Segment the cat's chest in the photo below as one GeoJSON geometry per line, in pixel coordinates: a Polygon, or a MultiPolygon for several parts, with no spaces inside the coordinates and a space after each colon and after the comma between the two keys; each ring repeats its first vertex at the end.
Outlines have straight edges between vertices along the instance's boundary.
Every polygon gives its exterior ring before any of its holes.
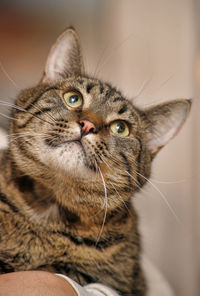
{"type": "Polygon", "coordinates": [[[80,236],[78,232],[72,231],[67,227],[61,230],[55,230],[52,228],[44,228],[33,225],[25,221],[19,217],[14,219],[6,214],[5,217],[1,217],[0,244],[0,260],[2,261],[11,263],[15,270],[33,269],[37,269],[43,266],[49,265],[50,266],[60,262],[68,264],[85,263],[89,260],[98,260],[99,255],[102,251],[95,247],[95,241],[80,236]]]}

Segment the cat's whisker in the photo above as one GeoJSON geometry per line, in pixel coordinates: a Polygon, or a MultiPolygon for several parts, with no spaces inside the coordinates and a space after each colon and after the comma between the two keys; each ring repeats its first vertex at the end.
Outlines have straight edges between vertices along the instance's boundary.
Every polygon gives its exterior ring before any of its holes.
{"type": "Polygon", "coordinates": [[[49,135],[45,132],[39,133],[34,131],[31,129],[27,129],[27,131],[13,133],[7,134],[6,137],[8,137],[14,135],[33,135],[44,134],[49,135]]]}
{"type": "MultiPolygon", "coordinates": [[[[109,181],[109,185],[110,183],[111,185],[114,189],[122,202],[127,209],[128,211],[128,209],[123,199],[117,190],[114,185],[111,181],[109,181]]],[[[105,163],[106,166],[112,171],[113,170],[110,165],[106,162],[102,154],[100,157],[103,163],[105,163]]]]}
{"type": "Polygon", "coordinates": [[[8,119],[10,119],[16,121],[19,119],[15,118],[14,118],[5,114],[0,112],[0,115],[8,119]]]}
{"type": "MultiPolygon", "coordinates": [[[[12,142],[17,140],[21,138],[23,138],[25,142],[26,139],[28,139],[32,140],[34,137],[35,136],[30,134],[28,135],[22,135],[14,136],[10,136],[9,139],[10,143],[12,140],[12,142]]],[[[46,136],[42,134],[37,134],[37,138],[38,136],[41,140],[42,138],[45,139],[46,137],[46,136]]]]}
{"type": "MultiPolygon", "coordinates": [[[[29,143],[33,144],[33,138],[37,137],[38,138],[46,140],[47,136],[49,136],[44,133],[38,133],[25,132],[27,133],[17,134],[19,133],[13,134],[11,134],[8,138],[8,140],[10,144],[13,143],[17,144],[17,142],[19,139],[23,139],[24,144],[25,143],[29,143]]],[[[37,151],[37,145],[36,143],[35,148],[37,151]]]]}
{"type": "Polygon", "coordinates": [[[119,193],[118,191],[112,182],[109,182],[110,185],[111,183],[111,185],[117,194],[117,195],[122,202],[124,206],[129,214],[130,216],[131,214],[131,213],[129,209],[124,201],[122,197],[119,193]]]}
{"type": "Polygon", "coordinates": [[[63,117],[59,109],[59,107],[58,108],[57,106],[56,111],[59,115],[61,119],[63,117]]]}
{"type": "Polygon", "coordinates": [[[155,183],[160,184],[170,184],[168,185],[173,184],[177,184],[184,183],[190,180],[191,180],[192,176],[191,178],[189,177],[184,179],[176,180],[159,180],[151,177],[150,179],[155,183]]]}
{"type": "MultiPolygon", "coordinates": [[[[189,180],[189,178],[178,180],[171,181],[167,180],[161,180],[155,179],[151,177],[150,179],[155,183],[162,184],[176,184],[183,183],[189,180]]],[[[140,164],[136,161],[137,160],[132,159],[129,159],[130,162],[137,166],[140,164]]],[[[120,162],[120,160],[117,160],[117,162],[120,162]]]]}
{"type": "Polygon", "coordinates": [[[107,212],[108,206],[108,197],[106,185],[102,172],[99,166],[98,170],[99,168],[99,171],[102,181],[104,189],[104,193],[105,193],[104,197],[104,201],[103,208],[105,207],[105,211],[102,224],[99,234],[96,241],[96,245],[97,245],[103,232],[103,229],[105,224],[107,212]]]}
{"type": "Polygon", "coordinates": [[[141,174],[137,172],[135,173],[137,174],[141,177],[145,179],[160,195],[170,211],[172,213],[179,225],[182,225],[182,221],[180,219],[177,215],[172,207],[166,197],[154,183],[147,178],[141,174]]]}
{"type": "Polygon", "coordinates": [[[96,174],[95,172],[96,180],[98,177],[98,165],[95,157],[94,159],[95,166],[95,170],[96,174]]]}
{"type": "MultiPolygon", "coordinates": [[[[95,175],[97,179],[99,176],[99,169],[98,165],[96,161],[96,159],[94,159],[94,160],[97,170],[95,175]]],[[[102,212],[102,209],[101,209],[98,211],[93,215],[91,216],[93,217],[98,216],[99,213],[102,212]]],[[[97,182],[93,182],[93,188],[94,186],[96,183],[97,182]]],[[[103,206],[104,208],[104,203],[103,206]]]]}
{"type": "Polygon", "coordinates": [[[0,101],[0,105],[11,107],[16,109],[20,111],[29,112],[27,111],[23,108],[16,105],[15,104],[4,101],[0,101]]]}
{"type": "Polygon", "coordinates": [[[33,132],[31,129],[30,131],[17,133],[11,133],[7,135],[4,135],[8,138],[13,138],[11,137],[15,138],[13,137],[17,138],[20,137],[33,136],[31,137],[36,136],[42,136],[40,135],[44,136],[48,136],[48,134],[44,132],[40,133],[36,132],[33,132]]]}
{"type": "MultiPolygon", "coordinates": [[[[10,145],[12,143],[16,143],[18,139],[19,141],[20,137],[16,138],[11,138],[9,141],[10,145]]],[[[24,138],[23,136],[23,143],[27,142],[31,142],[32,144],[32,139],[28,138],[24,138]]]]}
{"type": "Polygon", "coordinates": [[[13,80],[4,67],[1,61],[0,63],[0,68],[4,74],[7,78],[12,84],[16,89],[17,90],[19,91],[21,88],[21,86],[20,88],[14,80],[13,80]]]}
{"type": "MultiPolygon", "coordinates": [[[[119,193],[114,185],[110,180],[109,183],[113,188],[117,194],[117,195],[124,206],[128,212],[130,214],[131,214],[130,211],[127,206],[123,199],[119,193]]],[[[105,163],[105,164],[111,171],[113,170],[110,165],[106,162],[102,154],[101,156],[100,156],[103,163],[105,163]]]]}
{"type": "Polygon", "coordinates": [[[156,91],[157,92],[165,86],[174,76],[174,74],[170,74],[172,75],[168,75],[170,76],[164,80],[160,85],[159,87],[158,87],[150,93],[147,95],[151,96],[155,96],[156,91]]]}
{"type": "Polygon", "coordinates": [[[158,180],[151,178],[151,179],[154,183],[161,184],[177,184],[184,183],[189,180],[190,180],[190,178],[186,179],[179,180],[171,181],[158,180]]]}
{"type": "Polygon", "coordinates": [[[143,93],[145,89],[152,80],[153,78],[153,72],[152,75],[143,82],[140,88],[137,93],[133,98],[135,100],[139,98],[140,98],[141,94],[143,93]]]}
{"type": "MultiPolygon", "coordinates": [[[[172,214],[175,218],[178,223],[181,224],[182,224],[181,220],[179,218],[172,207],[168,201],[166,197],[154,183],[150,180],[138,172],[136,170],[135,173],[147,181],[159,194],[162,198],[165,203],[172,214]]],[[[136,182],[136,186],[138,186],[139,190],[145,192],[143,188],[140,187],[142,186],[137,185],[138,184],[139,184],[136,178],[129,173],[129,172],[125,170],[126,173],[136,182]]]]}
{"type": "MultiPolygon", "coordinates": [[[[112,153],[109,152],[110,157],[117,165],[121,164],[124,165],[124,164],[121,160],[117,159],[116,160],[116,156],[115,158],[112,153]]],[[[135,182],[136,183],[134,183],[137,188],[140,189],[141,189],[141,187],[137,179],[131,175],[130,175],[135,182]]],[[[129,174],[129,172],[123,169],[123,171],[129,174]]]]}
{"type": "Polygon", "coordinates": [[[100,64],[99,62],[99,69],[97,68],[95,72],[98,76],[99,74],[99,73],[101,70],[108,62],[117,51],[129,40],[131,36],[133,36],[132,32],[131,34],[130,34],[119,43],[117,45],[113,46],[113,47],[110,51],[110,52],[109,56],[100,64]]]}
{"type": "MultiPolygon", "coordinates": [[[[134,184],[139,190],[143,190],[143,188],[141,188],[141,186],[137,179],[138,178],[133,177],[129,172],[123,169],[123,171],[127,174],[134,180],[134,184]]],[[[114,158],[112,154],[111,156],[113,161],[117,164],[121,163],[123,165],[125,164],[123,162],[119,160],[114,158]]]]}
{"type": "Polygon", "coordinates": [[[56,141],[56,135],[51,135],[51,139],[49,139],[49,135],[47,135],[49,134],[45,135],[44,139],[48,139],[48,143],[51,147],[51,145],[54,141],[55,139],[56,141]]]}
{"type": "Polygon", "coordinates": [[[32,133],[33,134],[29,133],[28,134],[16,135],[10,135],[8,138],[10,141],[17,140],[21,138],[23,138],[25,142],[26,139],[32,139],[36,136],[41,138],[45,138],[45,135],[44,134],[40,134],[36,133],[38,134],[34,133],[36,134],[32,133]]]}
{"type": "Polygon", "coordinates": [[[99,67],[102,60],[103,60],[104,56],[110,45],[110,43],[108,44],[104,47],[100,56],[96,65],[96,67],[93,75],[95,78],[97,73],[98,67],[99,67]]]}
{"type": "MultiPolygon", "coordinates": [[[[56,122],[56,121],[53,116],[47,113],[46,112],[47,117],[54,122],[56,122]]],[[[38,107],[39,106],[34,105],[31,103],[30,105],[42,113],[44,112],[38,107]]]]}
{"type": "MultiPolygon", "coordinates": [[[[49,122],[46,120],[30,112],[25,109],[18,106],[14,104],[3,101],[0,101],[0,105],[11,107],[20,111],[31,114],[34,117],[39,119],[40,120],[50,124],[51,125],[53,125],[53,123],[49,122]]],[[[7,118],[12,119],[14,119],[10,117],[10,118],[8,117],[7,118]]],[[[0,115],[3,115],[2,112],[0,115]]],[[[14,120],[17,120],[15,117],[14,120]]],[[[4,116],[6,117],[6,115],[4,116]]]]}

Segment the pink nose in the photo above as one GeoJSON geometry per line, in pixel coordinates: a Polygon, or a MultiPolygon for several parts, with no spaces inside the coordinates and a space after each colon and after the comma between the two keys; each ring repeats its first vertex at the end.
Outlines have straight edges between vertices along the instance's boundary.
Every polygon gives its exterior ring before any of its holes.
{"type": "Polygon", "coordinates": [[[88,120],[81,120],[80,122],[81,128],[81,132],[83,136],[83,134],[86,135],[90,133],[95,133],[96,131],[96,127],[93,123],[88,120]]]}

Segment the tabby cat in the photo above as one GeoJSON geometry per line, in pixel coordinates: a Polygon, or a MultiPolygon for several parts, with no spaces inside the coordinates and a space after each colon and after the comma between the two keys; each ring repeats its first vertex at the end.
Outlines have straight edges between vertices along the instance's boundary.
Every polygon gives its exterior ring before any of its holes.
{"type": "Polygon", "coordinates": [[[8,149],[0,153],[0,273],[27,270],[43,270],[65,274],[82,285],[97,282],[112,287],[122,295],[146,295],[146,285],[141,265],[141,247],[137,216],[130,198],[143,186],[150,175],[151,163],[157,153],[178,131],[183,124],[189,112],[191,103],[189,100],[178,100],[162,104],[143,110],[138,109],[117,90],[108,84],[86,75],[84,71],[79,39],[74,29],[68,28],[58,39],[49,54],[43,76],[39,84],[32,88],[23,90],[17,99],[12,111],[12,118],[9,131],[10,139],[8,149]]]}

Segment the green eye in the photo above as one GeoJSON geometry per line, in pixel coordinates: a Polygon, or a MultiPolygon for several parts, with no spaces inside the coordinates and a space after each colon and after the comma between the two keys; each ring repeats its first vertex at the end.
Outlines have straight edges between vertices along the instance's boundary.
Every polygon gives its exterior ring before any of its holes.
{"type": "Polygon", "coordinates": [[[78,92],[73,91],[69,91],[69,92],[64,93],[63,97],[67,105],[71,108],[77,108],[81,106],[82,106],[83,100],[81,94],[78,92]]]}
{"type": "Polygon", "coordinates": [[[127,124],[123,121],[117,121],[113,122],[110,126],[110,128],[112,132],[113,133],[118,136],[122,137],[126,137],[128,136],[130,131],[129,132],[129,128],[127,124]]]}

